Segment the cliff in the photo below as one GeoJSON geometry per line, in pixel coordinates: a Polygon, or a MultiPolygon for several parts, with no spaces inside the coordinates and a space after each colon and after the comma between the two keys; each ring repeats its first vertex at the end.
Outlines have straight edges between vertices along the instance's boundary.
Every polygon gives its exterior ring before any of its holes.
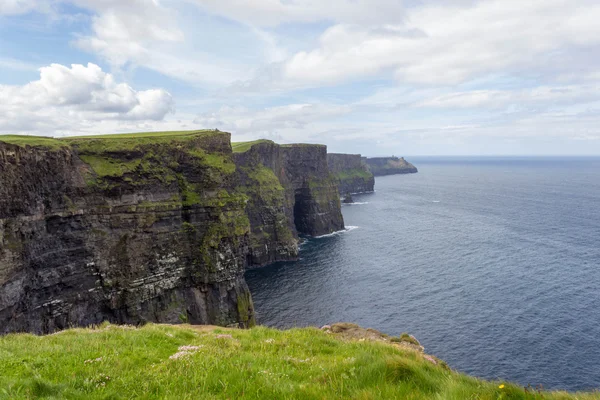
{"type": "Polygon", "coordinates": [[[417,173],[418,171],[416,167],[403,158],[391,157],[380,157],[376,158],[366,158],[364,159],[370,170],[374,176],[381,176],[397,174],[417,173]]]}
{"type": "Polygon", "coordinates": [[[250,267],[263,265],[278,261],[295,260],[298,255],[298,234],[317,236],[345,229],[340,207],[340,201],[334,181],[331,177],[328,169],[326,147],[321,145],[278,145],[270,141],[259,141],[250,143],[233,143],[234,159],[237,166],[241,190],[248,194],[250,200],[246,209],[251,225],[251,237],[248,263],[250,267]]]}
{"type": "Polygon", "coordinates": [[[341,154],[331,153],[327,155],[327,159],[330,172],[335,177],[340,195],[369,192],[373,192],[375,183],[374,176],[369,170],[361,155],[341,154]]]}
{"type": "Polygon", "coordinates": [[[156,322],[231,325],[246,327],[255,324],[252,300],[243,276],[248,265],[295,257],[297,253],[296,230],[308,234],[328,233],[343,227],[338,203],[321,194],[333,189],[319,184],[322,170],[305,169],[305,164],[326,165],[325,147],[273,147],[274,155],[263,154],[283,162],[273,164],[281,178],[279,186],[265,187],[262,178],[275,182],[267,169],[253,163],[236,167],[228,133],[213,131],[103,136],[59,140],[29,137],[0,137],[0,333],[17,331],[50,332],[71,326],[97,324],[103,321],[134,324],[150,321],[156,322]],[[259,243],[269,248],[267,257],[258,253],[259,243]],[[270,220],[266,209],[273,210],[270,220]]]}

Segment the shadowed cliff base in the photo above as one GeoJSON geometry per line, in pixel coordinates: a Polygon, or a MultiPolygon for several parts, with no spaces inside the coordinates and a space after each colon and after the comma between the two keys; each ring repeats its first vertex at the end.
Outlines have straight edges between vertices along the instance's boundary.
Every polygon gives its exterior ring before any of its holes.
{"type": "Polygon", "coordinates": [[[61,139],[21,136],[0,136],[0,333],[23,331],[45,333],[79,325],[97,324],[103,321],[133,324],[156,322],[251,326],[255,323],[252,299],[242,274],[247,267],[297,257],[297,232],[313,235],[326,234],[344,228],[334,182],[329,179],[325,146],[311,145],[281,146],[261,141],[256,151],[250,145],[245,157],[232,152],[229,133],[214,131],[190,131],[111,135],[61,139]],[[298,192],[305,193],[300,211],[294,212],[298,192]]]}

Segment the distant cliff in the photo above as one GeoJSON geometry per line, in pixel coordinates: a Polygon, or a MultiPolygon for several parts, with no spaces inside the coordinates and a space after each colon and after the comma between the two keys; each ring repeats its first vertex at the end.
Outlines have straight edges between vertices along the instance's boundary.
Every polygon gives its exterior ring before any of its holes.
{"type": "Polygon", "coordinates": [[[344,229],[344,225],[336,183],[331,177],[328,169],[326,147],[321,145],[279,145],[269,141],[259,141],[252,143],[234,144],[234,158],[240,178],[240,187],[250,198],[246,211],[250,219],[251,227],[249,262],[250,267],[263,265],[278,261],[292,260],[298,257],[298,233],[313,236],[317,236],[344,229]]]}
{"type": "Polygon", "coordinates": [[[374,176],[381,176],[397,174],[417,173],[418,171],[416,167],[403,158],[391,157],[379,157],[375,158],[366,158],[364,159],[370,170],[374,176]]]}
{"type": "Polygon", "coordinates": [[[273,144],[252,146],[247,152],[233,155],[229,133],[214,131],[107,136],[59,140],[43,138],[10,136],[0,137],[0,333],[19,331],[46,333],[71,326],[96,324],[106,320],[117,323],[161,322],[250,326],[255,323],[251,296],[243,276],[246,267],[297,257],[297,232],[313,235],[329,233],[343,228],[339,199],[327,170],[325,146],[280,146],[273,144]]]}
{"type": "Polygon", "coordinates": [[[329,170],[336,180],[340,195],[358,193],[373,192],[375,181],[374,176],[369,169],[360,155],[330,153],[327,156],[329,170]]]}

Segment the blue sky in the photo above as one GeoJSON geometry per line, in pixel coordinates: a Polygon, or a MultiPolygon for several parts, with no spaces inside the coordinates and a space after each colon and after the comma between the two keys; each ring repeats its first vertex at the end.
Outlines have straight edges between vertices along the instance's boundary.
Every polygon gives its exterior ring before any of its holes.
{"type": "Polygon", "coordinates": [[[424,1],[368,0],[75,0],[0,0],[0,133],[29,134],[61,136],[120,132],[214,128],[231,132],[235,141],[268,138],[281,142],[308,142],[328,144],[330,151],[384,155],[600,155],[600,4],[595,0],[443,0],[424,1]]]}

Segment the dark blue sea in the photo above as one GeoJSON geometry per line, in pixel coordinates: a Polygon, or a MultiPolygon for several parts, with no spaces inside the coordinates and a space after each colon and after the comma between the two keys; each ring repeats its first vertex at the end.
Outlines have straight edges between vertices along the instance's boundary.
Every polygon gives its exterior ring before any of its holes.
{"type": "Polygon", "coordinates": [[[376,178],[376,193],[355,196],[356,205],[342,206],[348,231],[323,238],[310,239],[302,246],[300,262],[278,264],[247,272],[247,276],[261,324],[278,327],[321,325],[340,321],[353,322],[393,335],[408,332],[416,336],[429,352],[447,361],[452,368],[483,378],[511,380],[524,385],[542,385],[549,389],[582,390],[600,388],[600,158],[412,158],[420,173],[376,178]]]}

